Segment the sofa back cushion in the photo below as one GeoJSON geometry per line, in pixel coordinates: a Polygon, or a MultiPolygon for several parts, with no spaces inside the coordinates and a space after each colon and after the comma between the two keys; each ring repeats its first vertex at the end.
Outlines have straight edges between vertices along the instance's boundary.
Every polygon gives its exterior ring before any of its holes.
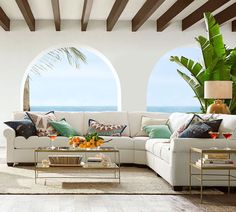
{"type": "Polygon", "coordinates": [[[130,131],[128,121],[127,112],[87,112],[85,113],[84,114],[84,129],[83,134],[86,134],[88,130],[89,120],[92,119],[102,124],[108,125],[106,124],[128,125],[122,133],[122,136],[130,136],[130,131]]]}
{"type": "Polygon", "coordinates": [[[218,118],[216,119],[223,119],[223,120],[220,126],[219,131],[220,132],[235,132],[234,133],[233,137],[236,138],[236,132],[233,131],[235,131],[236,127],[236,115],[218,114],[220,115],[214,115],[218,118]]]}
{"type": "Polygon", "coordinates": [[[152,118],[157,119],[168,119],[170,115],[169,113],[150,112],[140,112],[136,111],[138,112],[128,112],[128,114],[129,124],[131,137],[134,137],[140,135],[141,131],[141,121],[143,116],[152,118]]]}
{"type": "Polygon", "coordinates": [[[84,112],[55,112],[55,114],[58,120],[60,120],[64,118],[65,118],[66,122],[69,123],[81,136],[83,133],[83,124],[84,116],[84,112]]]}
{"type": "MultiPolygon", "coordinates": [[[[82,112],[55,112],[55,117],[56,115],[57,120],[61,120],[61,119],[65,118],[66,122],[67,122],[74,128],[78,131],[79,134],[82,134],[83,132],[83,127],[84,113],[82,112]]],[[[14,112],[13,115],[13,120],[20,120],[24,118],[26,114],[26,113],[21,111],[19,112],[14,112]]],[[[41,114],[45,114],[45,112],[34,112],[32,113],[41,114]]]]}

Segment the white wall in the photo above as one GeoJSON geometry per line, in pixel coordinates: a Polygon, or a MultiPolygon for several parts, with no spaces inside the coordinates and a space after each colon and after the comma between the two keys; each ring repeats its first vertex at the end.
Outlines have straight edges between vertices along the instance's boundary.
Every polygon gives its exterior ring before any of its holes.
{"type": "MultiPolygon", "coordinates": [[[[96,49],[106,56],[110,60],[117,72],[121,83],[121,91],[122,97],[121,102],[122,106],[122,110],[146,110],[146,91],[149,76],[155,64],[161,56],[170,50],[182,46],[196,45],[194,37],[200,34],[205,34],[204,29],[200,24],[182,33],[179,24],[172,25],[163,32],[156,32],[155,27],[155,22],[148,22],[137,32],[131,32],[130,24],[123,22],[117,24],[113,32],[106,32],[104,22],[89,22],[88,32],[81,32],[80,27],[77,21],[64,21],[62,27],[62,32],[55,32],[53,22],[49,21],[43,21],[37,22],[36,32],[30,32],[24,21],[16,21],[12,23],[11,32],[6,32],[0,29],[0,95],[1,99],[0,106],[0,140],[2,137],[2,131],[4,127],[2,121],[11,119],[11,112],[21,110],[22,84],[22,80],[28,65],[39,54],[44,50],[62,44],[75,44],[89,46],[96,49]]],[[[222,29],[226,43],[232,47],[236,46],[236,33],[230,32],[230,25],[226,24],[222,29]]]]}

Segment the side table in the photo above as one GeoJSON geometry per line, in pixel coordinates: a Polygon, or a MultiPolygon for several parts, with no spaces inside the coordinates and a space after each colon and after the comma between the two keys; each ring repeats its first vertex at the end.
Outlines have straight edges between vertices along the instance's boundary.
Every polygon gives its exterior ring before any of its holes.
{"type": "Polygon", "coordinates": [[[203,161],[204,155],[209,154],[227,154],[229,159],[230,159],[232,154],[236,154],[236,149],[231,149],[227,150],[221,149],[207,149],[193,148],[193,146],[190,150],[189,155],[189,190],[191,194],[192,181],[192,177],[200,181],[200,200],[202,204],[203,192],[203,182],[208,181],[227,181],[228,183],[228,195],[230,192],[231,181],[236,181],[236,176],[231,175],[231,170],[236,170],[236,166],[235,164],[230,166],[225,164],[214,166],[208,166],[203,163],[203,161]],[[201,163],[200,164],[200,165],[196,164],[196,161],[193,161],[192,156],[193,152],[199,154],[201,163]],[[223,171],[227,171],[227,174],[206,173],[206,171],[210,171],[208,170],[223,171]],[[203,177],[207,175],[215,177],[219,176],[223,177],[221,176],[227,177],[227,179],[223,179],[209,178],[207,179],[203,177]],[[192,172],[193,169],[197,170],[201,173],[196,173],[198,174],[192,172]]]}

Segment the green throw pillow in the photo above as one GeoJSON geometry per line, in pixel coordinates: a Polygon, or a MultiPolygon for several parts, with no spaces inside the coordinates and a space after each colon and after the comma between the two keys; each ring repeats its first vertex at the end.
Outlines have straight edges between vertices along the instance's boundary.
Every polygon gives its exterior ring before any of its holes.
{"type": "Polygon", "coordinates": [[[166,125],[148,125],[150,126],[145,126],[144,128],[145,132],[149,135],[149,138],[170,138],[171,134],[171,132],[168,126],[166,125]]]}
{"type": "Polygon", "coordinates": [[[49,124],[62,136],[68,137],[75,136],[79,136],[79,133],[68,123],[63,119],[59,121],[50,121],[49,124]]]}

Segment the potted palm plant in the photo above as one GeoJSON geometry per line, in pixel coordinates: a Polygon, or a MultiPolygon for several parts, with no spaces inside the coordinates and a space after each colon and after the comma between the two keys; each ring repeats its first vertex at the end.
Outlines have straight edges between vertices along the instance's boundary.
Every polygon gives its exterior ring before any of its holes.
{"type": "Polygon", "coordinates": [[[175,56],[170,56],[170,61],[174,62],[185,68],[189,71],[189,74],[184,73],[183,71],[177,70],[179,74],[188,84],[194,92],[196,96],[200,103],[202,112],[205,113],[208,105],[212,103],[213,100],[208,100],[204,99],[204,82],[207,81],[219,80],[226,81],[230,80],[233,81],[233,98],[225,102],[229,107],[231,113],[236,115],[236,48],[230,49],[224,44],[223,37],[220,31],[220,27],[211,13],[204,13],[204,16],[207,33],[207,37],[201,36],[201,35],[195,38],[199,45],[201,49],[202,55],[202,62],[196,62],[183,56],[179,57],[175,56]]]}

